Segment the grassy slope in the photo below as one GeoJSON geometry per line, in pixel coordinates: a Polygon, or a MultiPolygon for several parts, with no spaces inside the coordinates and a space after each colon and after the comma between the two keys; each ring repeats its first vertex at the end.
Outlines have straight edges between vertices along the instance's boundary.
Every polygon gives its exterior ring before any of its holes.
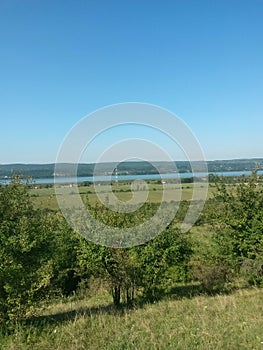
{"type": "Polygon", "coordinates": [[[247,289],[237,291],[230,295],[220,295],[211,297],[205,296],[197,296],[192,298],[174,299],[170,298],[154,304],[149,304],[133,310],[116,311],[109,304],[109,299],[102,295],[85,300],[74,301],[58,304],[50,307],[41,314],[47,315],[42,319],[36,319],[22,329],[17,327],[15,334],[5,337],[1,339],[1,349],[55,349],[59,350],[98,349],[195,349],[263,349],[263,289],[247,289]]]}

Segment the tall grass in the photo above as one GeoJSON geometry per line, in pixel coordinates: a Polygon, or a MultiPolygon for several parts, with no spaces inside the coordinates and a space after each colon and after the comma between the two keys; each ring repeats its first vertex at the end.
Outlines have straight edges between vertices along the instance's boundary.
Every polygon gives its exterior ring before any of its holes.
{"type": "Polygon", "coordinates": [[[61,302],[48,308],[26,324],[16,326],[15,330],[8,335],[3,335],[0,341],[1,349],[15,350],[30,349],[55,349],[59,350],[98,349],[193,349],[245,349],[263,349],[263,289],[243,289],[228,295],[202,296],[180,298],[173,296],[154,304],[146,304],[133,309],[116,309],[109,305],[109,300],[105,295],[101,295],[84,300],[70,300],[66,303],[61,302]]]}

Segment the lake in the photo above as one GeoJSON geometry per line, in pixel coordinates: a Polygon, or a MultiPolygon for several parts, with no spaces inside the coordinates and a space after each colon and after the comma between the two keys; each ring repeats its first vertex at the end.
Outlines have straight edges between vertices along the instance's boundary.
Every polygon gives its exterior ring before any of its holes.
{"type": "MultiPolygon", "coordinates": [[[[156,174],[132,175],[119,175],[117,180],[130,180],[128,181],[137,180],[143,180],[166,179],[184,178],[199,177],[205,177],[207,173],[192,173],[186,172],[188,173],[180,173],[156,174]]],[[[92,176],[82,177],[78,177],[78,182],[92,182],[115,181],[117,176],[113,175],[114,176],[97,176],[93,178],[92,176]]],[[[252,171],[230,171],[226,172],[212,172],[208,173],[220,176],[233,176],[250,175],[252,171]]],[[[38,184],[50,184],[54,183],[54,178],[35,178],[37,179],[32,179],[31,183],[38,184]]],[[[56,177],[56,183],[75,183],[75,178],[73,177],[56,177]]],[[[10,181],[10,179],[0,179],[0,184],[8,184],[10,181]]],[[[257,172],[259,175],[263,175],[263,170],[257,172]]]]}

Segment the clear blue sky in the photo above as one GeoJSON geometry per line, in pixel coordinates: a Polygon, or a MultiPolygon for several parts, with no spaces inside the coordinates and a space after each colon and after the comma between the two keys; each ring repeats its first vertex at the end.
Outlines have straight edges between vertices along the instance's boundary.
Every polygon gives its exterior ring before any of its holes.
{"type": "MultiPolygon", "coordinates": [[[[263,157],[263,0],[76,0],[0,0],[0,122],[0,163],[33,163],[54,162],[58,148],[65,134],[79,119],[99,108],[114,103],[133,101],[157,104],[174,112],[188,124],[200,141],[207,159],[217,159],[255,157],[263,157]]],[[[94,154],[89,154],[87,161],[94,161],[94,154]]],[[[95,155],[97,147],[92,147],[95,155]]]]}

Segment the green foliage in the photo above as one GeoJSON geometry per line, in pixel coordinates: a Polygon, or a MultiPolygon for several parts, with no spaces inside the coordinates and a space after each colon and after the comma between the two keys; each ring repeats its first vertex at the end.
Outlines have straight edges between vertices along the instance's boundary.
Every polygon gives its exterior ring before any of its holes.
{"type": "Polygon", "coordinates": [[[255,171],[248,179],[244,179],[234,187],[230,187],[221,180],[217,184],[217,191],[216,198],[218,205],[214,220],[216,224],[217,233],[215,238],[221,249],[222,254],[227,258],[230,265],[238,271],[245,262],[262,261],[263,231],[263,192],[261,187],[258,183],[258,178],[255,171]]]}
{"type": "MultiPolygon", "coordinates": [[[[131,303],[135,296],[136,290],[141,289],[146,298],[155,299],[162,292],[168,280],[185,280],[187,272],[187,262],[191,251],[189,243],[183,235],[177,229],[170,227],[155,238],[140,246],[125,249],[121,249],[97,246],[88,242],[83,241],[81,252],[78,254],[79,258],[79,264],[82,270],[91,271],[87,274],[101,278],[107,281],[109,289],[112,295],[114,304],[119,305],[121,301],[125,303],[131,303]]],[[[103,220],[105,224],[117,227],[129,227],[140,224],[152,214],[155,212],[157,206],[148,204],[135,213],[121,214],[123,213],[113,212],[96,204],[94,211],[95,218],[103,220]]],[[[150,236],[150,232],[143,232],[144,237],[150,236]]]]}
{"type": "Polygon", "coordinates": [[[135,295],[136,281],[138,270],[138,263],[135,258],[134,249],[122,249],[100,246],[87,241],[83,239],[81,243],[80,251],[78,253],[78,263],[80,274],[81,276],[85,276],[87,281],[91,276],[105,281],[108,288],[111,294],[115,305],[120,305],[121,300],[125,303],[131,303],[133,300],[135,295]]]}
{"type": "MultiPolygon", "coordinates": [[[[89,288],[91,279],[98,279],[102,281],[110,293],[115,305],[132,303],[135,298],[142,295],[148,301],[155,300],[161,297],[163,292],[169,290],[179,282],[183,283],[191,278],[199,282],[206,291],[222,291],[233,272],[240,274],[251,284],[262,285],[263,281],[263,195],[257,175],[253,174],[250,178],[244,178],[239,184],[230,184],[220,181],[216,184],[217,192],[215,198],[208,201],[203,215],[194,229],[197,234],[193,246],[189,243],[188,235],[182,234],[176,226],[183,220],[189,206],[188,200],[182,202],[174,220],[166,230],[144,244],[130,248],[120,249],[97,245],[86,240],[71,229],[59,211],[43,210],[36,210],[32,205],[27,186],[23,185],[18,178],[14,178],[10,185],[0,187],[0,317],[2,321],[14,320],[29,315],[36,303],[54,296],[68,296],[76,291],[78,287],[89,288]],[[206,242],[201,234],[206,223],[212,221],[216,232],[213,239],[209,234],[206,242]]],[[[157,204],[147,203],[134,212],[126,213],[119,213],[104,207],[97,203],[93,206],[87,202],[89,209],[96,219],[109,227],[109,231],[100,232],[95,224],[88,222],[85,227],[93,238],[104,235],[106,244],[112,227],[125,228],[134,228],[130,240],[142,233],[145,238],[150,237],[155,223],[143,232],[135,231],[138,226],[152,218],[158,208],[157,204]]],[[[113,237],[117,243],[122,236],[113,237]]],[[[79,215],[77,210],[74,215],[79,215]]]]}
{"type": "Polygon", "coordinates": [[[122,296],[122,301],[128,304],[134,300],[135,294],[135,289],[137,285],[137,278],[139,271],[139,267],[135,257],[133,249],[120,249],[108,248],[104,250],[102,258],[103,265],[106,273],[106,277],[109,281],[114,304],[119,305],[122,296]]]}
{"type": "Polygon", "coordinates": [[[244,259],[241,266],[240,271],[242,276],[245,277],[246,281],[251,285],[263,286],[263,251],[262,253],[257,255],[254,259],[244,259]]]}
{"type": "Polygon", "coordinates": [[[15,319],[26,314],[30,306],[41,297],[49,285],[52,273],[52,269],[50,240],[52,230],[47,216],[41,215],[39,211],[34,210],[32,206],[27,192],[25,186],[21,184],[18,178],[14,178],[10,185],[2,187],[0,193],[0,244],[1,248],[0,265],[0,319],[15,319]]]}
{"type": "Polygon", "coordinates": [[[1,187],[0,194],[0,244],[1,248],[0,267],[0,320],[14,320],[30,313],[31,308],[37,302],[55,295],[69,295],[77,289],[79,283],[84,277],[84,272],[81,276],[78,266],[77,252],[79,251],[80,241],[79,235],[74,233],[60,213],[54,213],[47,210],[37,210],[33,208],[26,186],[20,182],[19,178],[14,178],[10,185],[1,187]]]}
{"type": "Polygon", "coordinates": [[[78,234],[74,233],[60,213],[52,214],[52,221],[53,235],[51,240],[52,258],[52,264],[53,270],[50,287],[51,294],[56,294],[64,296],[68,296],[77,290],[79,283],[84,276],[80,274],[78,267],[78,256],[77,256],[80,244],[80,238],[78,234]]]}
{"type": "Polygon", "coordinates": [[[168,279],[173,279],[173,283],[179,280],[185,279],[187,272],[187,264],[192,251],[189,243],[185,236],[182,235],[178,229],[169,227],[165,231],[152,240],[148,242],[144,245],[137,248],[136,252],[140,267],[140,284],[144,289],[144,293],[145,297],[151,300],[158,298],[162,293],[165,288],[168,279]],[[168,273],[173,270],[173,275],[168,273]]]}
{"type": "Polygon", "coordinates": [[[192,277],[194,281],[198,281],[200,284],[202,289],[206,292],[214,292],[223,291],[226,286],[226,282],[230,279],[231,271],[229,267],[226,263],[223,258],[215,255],[205,256],[196,258],[192,260],[190,265],[192,277]]]}

